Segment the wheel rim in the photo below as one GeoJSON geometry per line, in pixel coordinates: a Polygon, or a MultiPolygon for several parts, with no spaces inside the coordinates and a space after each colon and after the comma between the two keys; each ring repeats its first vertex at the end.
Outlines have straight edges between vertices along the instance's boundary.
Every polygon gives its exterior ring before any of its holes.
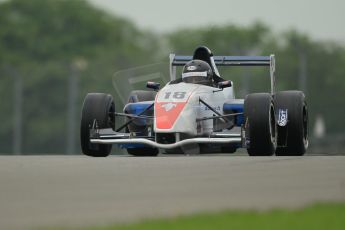
{"type": "Polygon", "coordinates": [[[303,110],[303,140],[305,148],[309,147],[308,146],[308,114],[307,107],[304,103],[303,110]]]}
{"type": "Polygon", "coordinates": [[[273,105],[271,104],[270,108],[269,117],[270,121],[269,119],[270,130],[271,142],[273,145],[275,149],[276,146],[276,138],[277,140],[276,136],[277,132],[276,127],[275,114],[273,105]]]}
{"type": "Polygon", "coordinates": [[[115,104],[112,102],[109,109],[108,114],[108,123],[109,127],[112,127],[110,128],[115,129],[115,115],[114,117],[115,109],[115,104]]]}

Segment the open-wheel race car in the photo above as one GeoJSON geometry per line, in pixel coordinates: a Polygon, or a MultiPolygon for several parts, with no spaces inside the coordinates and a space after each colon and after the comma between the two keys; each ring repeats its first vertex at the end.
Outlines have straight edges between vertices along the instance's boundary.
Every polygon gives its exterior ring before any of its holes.
{"type": "Polygon", "coordinates": [[[239,148],[246,148],[249,155],[254,156],[285,155],[304,155],[308,146],[308,112],[304,93],[300,91],[275,91],[275,56],[213,56],[212,52],[206,47],[198,47],[194,52],[193,56],[180,56],[170,53],[170,81],[160,89],[160,83],[147,82],[147,90],[138,90],[132,91],[125,106],[121,112],[116,112],[113,98],[110,94],[96,93],[89,93],[84,100],[81,121],[81,144],[82,150],[85,155],[96,157],[104,157],[109,155],[113,144],[118,144],[121,148],[125,148],[129,154],[136,156],[156,156],[159,152],[192,154],[205,153],[233,153],[239,148]],[[271,89],[269,93],[255,93],[249,94],[243,99],[237,99],[234,95],[233,82],[222,78],[216,66],[269,66],[271,89]],[[118,115],[125,118],[123,124],[115,126],[115,119],[118,115]],[[182,75],[176,78],[176,66],[183,66],[182,75]]]}

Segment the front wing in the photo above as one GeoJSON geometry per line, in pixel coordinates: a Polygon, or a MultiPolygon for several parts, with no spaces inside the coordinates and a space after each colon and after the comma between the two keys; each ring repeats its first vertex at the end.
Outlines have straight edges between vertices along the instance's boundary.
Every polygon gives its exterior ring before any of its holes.
{"type": "Polygon", "coordinates": [[[121,133],[115,132],[111,129],[90,129],[90,142],[100,144],[139,144],[161,149],[172,149],[186,145],[191,144],[236,144],[244,147],[244,141],[243,132],[239,133],[214,133],[207,137],[198,137],[186,139],[179,141],[175,143],[167,144],[157,143],[153,136],[139,137],[133,136],[129,133],[121,133]]]}

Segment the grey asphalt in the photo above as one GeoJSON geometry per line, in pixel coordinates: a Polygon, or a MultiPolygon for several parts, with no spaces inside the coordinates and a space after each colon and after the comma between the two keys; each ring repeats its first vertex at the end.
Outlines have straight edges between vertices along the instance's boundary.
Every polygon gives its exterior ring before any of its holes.
{"type": "Polygon", "coordinates": [[[98,159],[81,156],[0,156],[0,229],[33,229],[38,227],[67,226],[96,226],[137,221],[149,218],[171,217],[199,212],[209,212],[230,209],[248,209],[265,210],[275,208],[296,208],[317,202],[332,202],[345,201],[345,156],[266,157],[256,157],[224,155],[222,156],[187,156],[147,158],[123,157],[114,156],[98,159]]]}

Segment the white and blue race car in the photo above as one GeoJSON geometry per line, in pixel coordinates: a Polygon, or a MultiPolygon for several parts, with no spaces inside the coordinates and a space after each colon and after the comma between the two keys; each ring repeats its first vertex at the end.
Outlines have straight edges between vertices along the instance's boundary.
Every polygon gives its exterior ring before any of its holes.
{"type": "Polygon", "coordinates": [[[300,91],[275,91],[275,55],[265,56],[213,56],[212,52],[206,47],[202,46],[197,48],[192,56],[180,56],[170,53],[170,81],[160,89],[160,84],[153,82],[146,83],[149,90],[137,90],[132,92],[122,112],[116,112],[113,97],[107,94],[99,93],[89,93],[84,100],[81,121],[81,144],[82,150],[85,155],[96,157],[104,157],[109,155],[113,144],[118,144],[121,148],[126,148],[128,153],[135,156],[156,156],[159,152],[192,154],[205,153],[233,153],[239,148],[246,148],[249,155],[253,156],[286,155],[304,155],[308,146],[308,112],[304,93],[300,91]],[[223,80],[216,66],[268,66],[270,71],[270,79],[271,89],[269,93],[257,93],[249,94],[243,99],[237,99],[234,95],[233,82],[229,80],[223,80]],[[118,115],[126,118],[124,124],[115,127],[115,119],[118,115]],[[176,66],[183,66],[182,75],[176,78],[176,66]]]}

